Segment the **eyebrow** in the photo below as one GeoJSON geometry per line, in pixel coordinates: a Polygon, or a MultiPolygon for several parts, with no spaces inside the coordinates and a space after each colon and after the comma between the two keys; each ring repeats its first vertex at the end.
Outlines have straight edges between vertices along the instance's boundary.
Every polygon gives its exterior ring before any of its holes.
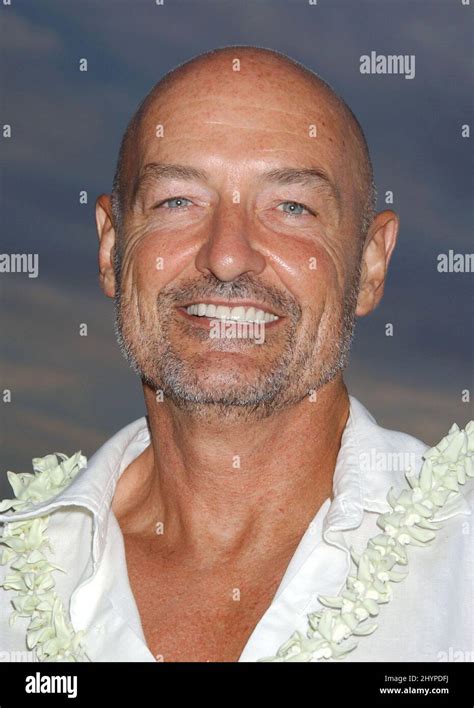
{"type": "Polygon", "coordinates": [[[262,173],[259,177],[260,180],[272,182],[284,185],[299,184],[324,188],[330,193],[338,204],[340,200],[340,194],[338,189],[323,169],[314,167],[312,168],[294,168],[287,167],[283,168],[273,169],[262,173]]]}
{"type": "Polygon", "coordinates": [[[179,179],[187,181],[198,180],[204,181],[209,178],[206,172],[193,167],[176,164],[154,163],[148,163],[142,169],[136,180],[132,195],[132,204],[134,204],[138,196],[149,183],[159,181],[165,179],[179,179]]]}
{"type": "MultiPolygon", "coordinates": [[[[321,187],[327,191],[339,205],[340,199],[340,192],[324,170],[315,167],[309,168],[299,168],[285,167],[268,170],[258,175],[258,180],[262,182],[269,182],[284,185],[298,184],[321,187]]],[[[139,194],[149,182],[159,181],[165,179],[180,179],[186,181],[198,180],[203,181],[209,181],[209,176],[206,171],[189,166],[177,164],[155,163],[147,163],[142,169],[137,179],[132,198],[132,204],[139,194]]]]}

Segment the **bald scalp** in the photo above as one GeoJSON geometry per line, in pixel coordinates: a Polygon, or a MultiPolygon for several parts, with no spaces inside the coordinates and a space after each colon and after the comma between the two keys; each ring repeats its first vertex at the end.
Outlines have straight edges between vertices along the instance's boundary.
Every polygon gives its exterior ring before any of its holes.
{"type": "Polygon", "coordinates": [[[226,64],[236,58],[246,57],[257,65],[262,64],[273,65],[299,76],[314,89],[315,97],[323,96],[331,105],[344,125],[350,147],[353,152],[353,161],[355,185],[358,193],[360,234],[363,241],[375,214],[376,196],[372,164],[366,139],[362,128],[354,114],[344,100],[333,90],[331,86],[312,71],[297,61],[275,50],[243,45],[234,45],[215,49],[190,59],[174,68],[155,84],[139,105],[128,124],[121,142],[113,183],[111,198],[113,222],[115,230],[120,233],[122,229],[124,216],[137,178],[137,158],[143,123],[158,98],[166,98],[166,92],[197,72],[208,69],[215,71],[221,65],[226,64]]]}

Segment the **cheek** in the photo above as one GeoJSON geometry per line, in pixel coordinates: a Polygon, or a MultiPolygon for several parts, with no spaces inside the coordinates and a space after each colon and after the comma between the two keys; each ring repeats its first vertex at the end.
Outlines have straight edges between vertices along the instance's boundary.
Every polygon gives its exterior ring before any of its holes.
{"type": "Polygon", "coordinates": [[[133,247],[127,256],[128,281],[127,286],[135,291],[135,296],[141,298],[149,292],[155,294],[177,278],[188,266],[195,248],[187,244],[182,243],[177,250],[176,242],[169,239],[160,239],[157,235],[148,234],[133,247]]]}
{"type": "Polygon", "coordinates": [[[316,255],[314,270],[310,270],[313,290],[313,295],[326,303],[326,307],[337,308],[342,302],[346,278],[346,262],[343,254],[339,250],[335,251],[332,249],[320,247],[316,255]]]}
{"type": "Polygon", "coordinates": [[[331,256],[323,246],[315,243],[301,245],[301,248],[296,249],[288,256],[284,262],[279,263],[279,271],[281,279],[285,286],[299,302],[303,310],[303,319],[307,314],[312,320],[316,316],[320,316],[324,310],[327,301],[333,291],[338,289],[337,269],[331,256]]]}
{"type": "Polygon", "coordinates": [[[303,283],[313,279],[320,259],[320,246],[309,240],[293,240],[289,239],[280,239],[274,242],[264,242],[260,244],[261,250],[268,263],[269,268],[275,271],[281,281],[288,290],[299,299],[303,283]]]}

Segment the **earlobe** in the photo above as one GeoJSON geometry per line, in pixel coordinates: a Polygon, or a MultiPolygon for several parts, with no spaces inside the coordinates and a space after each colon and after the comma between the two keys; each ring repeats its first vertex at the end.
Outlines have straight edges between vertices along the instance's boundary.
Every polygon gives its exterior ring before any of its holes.
{"type": "Polygon", "coordinates": [[[110,196],[105,194],[98,197],[96,204],[96,221],[99,244],[98,262],[99,268],[99,279],[101,287],[105,295],[112,298],[115,296],[115,277],[113,264],[114,252],[116,237],[115,230],[113,226],[110,196]]]}
{"type": "Polygon", "coordinates": [[[398,215],[389,209],[376,215],[370,227],[362,257],[362,269],[356,315],[361,316],[368,314],[376,308],[382,298],[389,264],[397,239],[399,223],[398,215]]]}

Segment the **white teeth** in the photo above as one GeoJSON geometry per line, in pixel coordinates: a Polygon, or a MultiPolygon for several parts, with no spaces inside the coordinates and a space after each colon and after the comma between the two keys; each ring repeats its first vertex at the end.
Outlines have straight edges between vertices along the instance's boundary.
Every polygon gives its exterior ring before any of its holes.
{"type": "Polygon", "coordinates": [[[250,308],[246,310],[246,317],[247,321],[252,322],[256,322],[256,311],[254,307],[250,307],[250,308]]]}
{"type": "Polygon", "coordinates": [[[253,307],[247,308],[243,306],[237,306],[233,308],[221,305],[216,306],[213,304],[197,303],[187,307],[186,312],[191,315],[244,322],[260,322],[268,323],[280,318],[275,315],[253,307]]]}
{"type": "Polygon", "coordinates": [[[215,317],[218,319],[230,319],[230,312],[231,312],[230,308],[223,306],[217,306],[215,317]]]}
{"type": "Polygon", "coordinates": [[[245,319],[246,311],[245,307],[241,306],[239,306],[231,309],[231,318],[237,321],[244,321],[245,319]]]}

